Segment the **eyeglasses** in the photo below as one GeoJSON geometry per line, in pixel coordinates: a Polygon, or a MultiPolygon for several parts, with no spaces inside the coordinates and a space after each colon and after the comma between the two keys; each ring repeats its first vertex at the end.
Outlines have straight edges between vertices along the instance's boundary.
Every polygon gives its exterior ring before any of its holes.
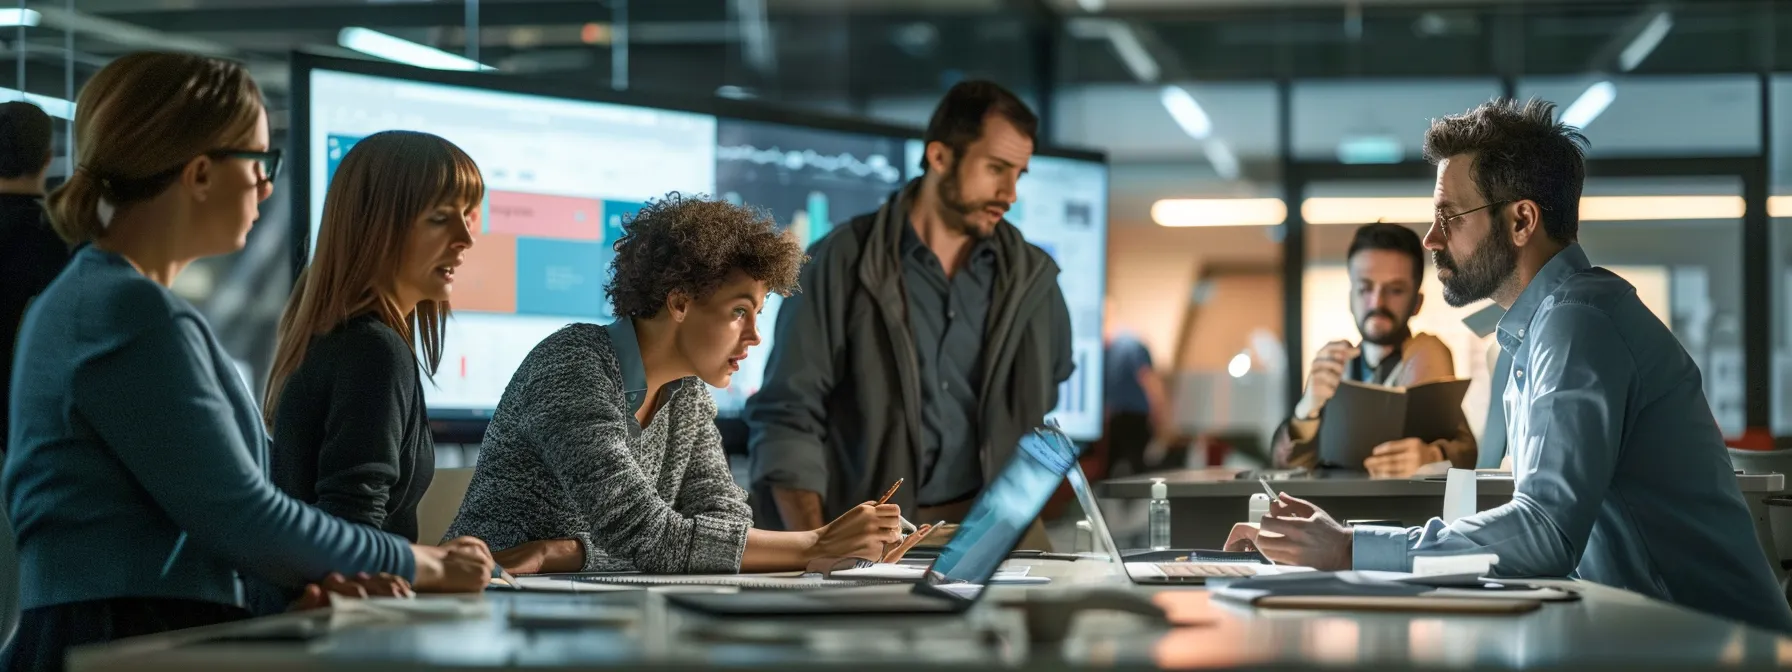
{"type": "Polygon", "coordinates": [[[1501,206],[1514,201],[1508,200],[1489,203],[1485,205],[1451,215],[1446,215],[1441,208],[1437,209],[1434,214],[1434,225],[1438,227],[1447,239],[1450,233],[1449,228],[1450,223],[1461,218],[1479,211],[1501,206]]]}
{"type": "Polygon", "coordinates": [[[232,149],[216,150],[206,153],[214,158],[240,158],[257,162],[258,173],[262,182],[270,181],[277,177],[282,160],[282,149],[275,148],[267,151],[236,150],[232,149]]]}

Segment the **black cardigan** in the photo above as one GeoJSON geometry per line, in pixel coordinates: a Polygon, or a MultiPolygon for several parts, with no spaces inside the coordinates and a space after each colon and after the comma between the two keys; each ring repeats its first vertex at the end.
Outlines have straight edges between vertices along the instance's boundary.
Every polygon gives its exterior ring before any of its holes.
{"type": "Polygon", "coordinates": [[[435,457],[416,357],[401,335],[370,314],[359,316],[312,342],[300,367],[287,379],[276,410],[271,464],[272,480],[280,489],[333,515],[418,541],[417,505],[433,479],[435,457]]]}

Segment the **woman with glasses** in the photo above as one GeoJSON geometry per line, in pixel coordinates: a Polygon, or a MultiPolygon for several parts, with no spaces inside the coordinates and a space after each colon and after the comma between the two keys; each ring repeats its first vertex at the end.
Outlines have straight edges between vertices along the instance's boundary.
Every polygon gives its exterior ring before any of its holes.
{"type": "Polygon", "coordinates": [[[272,478],[283,491],[338,517],[418,541],[417,505],[433,479],[435,453],[424,401],[422,376],[434,374],[442,357],[443,335],[455,271],[474,242],[484,187],[477,165],[459,148],[439,136],[411,131],[386,131],[361,139],[340,161],[324,203],[315,256],[294,287],[284,314],[263,408],[274,436],[272,478]]]}
{"type": "Polygon", "coordinates": [[[0,662],[7,669],[60,669],[70,646],[245,618],[242,581],[246,576],[291,590],[341,574],[397,577],[427,591],[476,591],[487,585],[493,561],[483,545],[419,546],[387,533],[338,519],[281,493],[267,478],[268,442],[259,410],[231,360],[198,310],[170,290],[180,272],[196,259],[239,250],[271,189],[278,153],[270,150],[267,121],[259,90],[241,64],[190,55],[142,53],[117,58],[82,89],[74,122],[76,171],[48,200],[53,227],[78,250],[69,265],[27,311],[17,348],[10,443],[0,484],[17,536],[22,614],[19,632],[0,662]]]}

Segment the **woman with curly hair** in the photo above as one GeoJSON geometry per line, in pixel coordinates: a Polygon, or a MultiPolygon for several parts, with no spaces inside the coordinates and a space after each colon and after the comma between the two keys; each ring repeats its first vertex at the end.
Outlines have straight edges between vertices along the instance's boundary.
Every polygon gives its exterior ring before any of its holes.
{"type": "Polygon", "coordinates": [[[712,396],[697,383],[725,388],[750,347],[760,342],[756,320],[770,291],[788,297],[794,290],[803,251],[765,215],[727,202],[673,194],[643,207],[623,229],[606,290],[618,318],[610,325],[572,324],[538,344],[514,373],[490,422],[470,488],[448,535],[485,539],[500,564],[517,574],[631,570],[652,573],[760,572],[799,569],[818,557],[883,558],[887,544],[901,541],[899,507],[866,502],[816,530],[787,532],[753,529],[745,492],[733,482],[714,422],[716,409],[712,396]]]}

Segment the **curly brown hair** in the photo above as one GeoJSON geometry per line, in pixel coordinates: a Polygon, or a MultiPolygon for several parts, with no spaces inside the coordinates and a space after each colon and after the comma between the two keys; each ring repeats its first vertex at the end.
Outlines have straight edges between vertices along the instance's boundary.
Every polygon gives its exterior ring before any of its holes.
{"type": "Polygon", "coordinates": [[[688,196],[673,192],[660,199],[648,202],[623,225],[623,234],[616,244],[611,277],[605,288],[617,315],[645,319],[658,313],[675,290],[697,299],[710,295],[735,269],[768,284],[770,290],[787,297],[798,290],[798,271],[807,259],[798,243],[781,232],[768,212],[700,195],[688,196]]]}

